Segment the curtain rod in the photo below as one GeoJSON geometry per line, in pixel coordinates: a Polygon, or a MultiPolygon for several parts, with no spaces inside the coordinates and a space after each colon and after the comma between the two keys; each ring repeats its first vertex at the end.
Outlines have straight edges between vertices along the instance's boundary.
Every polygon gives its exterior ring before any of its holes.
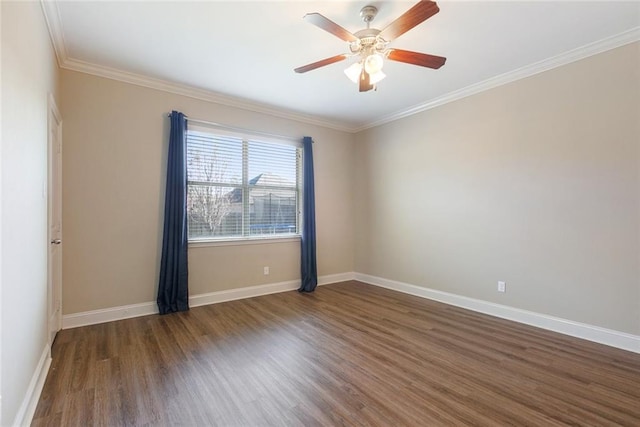
{"type": "MultiPolygon", "coordinates": [[[[225,130],[229,130],[238,132],[254,134],[255,135],[269,137],[273,138],[282,139],[299,143],[301,142],[302,138],[298,139],[288,136],[257,131],[236,127],[226,125],[208,121],[198,119],[194,119],[184,115],[185,119],[192,122],[198,123],[220,128],[225,130]]],[[[171,117],[171,113],[168,113],[166,116],[171,117]]]]}

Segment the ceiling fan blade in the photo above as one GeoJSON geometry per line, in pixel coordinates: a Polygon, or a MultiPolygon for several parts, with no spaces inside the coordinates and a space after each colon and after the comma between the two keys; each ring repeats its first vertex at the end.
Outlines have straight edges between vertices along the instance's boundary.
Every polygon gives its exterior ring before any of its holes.
{"type": "Polygon", "coordinates": [[[345,41],[349,42],[353,42],[358,40],[358,38],[347,30],[329,19],[318,13],[308,13],[302,18],[306,21],[336,36],[345,41]]]}
{"type": "Polygon", "coordinates": [[[398,49],[390,49],[387,58],[391,60],[435,69],[439,68],[446,63],[446,58],[438,56],[404,50],[398,49]]]}
{"type": "Polygon", "coordinates": [[[337,62],[341,61],[347,58],[347,55],[341,54],[312,63],[293,69],[297,73],[303,73],[325,66],[337,62]]]}
{"type": "Polygon", "coordinates": [[[370,90],[374,87],[370,82],[370,75],[363,68],[360,75],[359,82],[359,92],[365,92],[370,90]]]}
{"type": "Polygon", "coordinates": [[[386,27],[381,31],[380,36],[387,41],[390,41],[398,37],[416,26],[440,11],[435,1],[422,0],[386,27]]]}

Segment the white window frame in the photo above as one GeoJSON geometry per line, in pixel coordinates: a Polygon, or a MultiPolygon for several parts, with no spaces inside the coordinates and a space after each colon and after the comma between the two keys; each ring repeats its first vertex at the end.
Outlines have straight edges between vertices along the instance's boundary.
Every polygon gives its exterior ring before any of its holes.
{"type": "Polygon", "coordinates": [[[237,138],[242,140],[242,184],[222,183],[212,183],[196,181],[187,181],[187,192],[190,184],[220,186],[238,188],[242,190],[243,207],[242,212],[242,236],[203,237],[188,238],[189,246],[198,247],[256,244],[265,244],[292,241],[299,241],[301,237],[302,222],[303,178],[302,143],[287,139],[282,139],[271,136],[266,136],[258,132],[230,130],[207,125],[193,124],[189,121],[187,134],[191,131],[206,133],[216,136],[237,138]],[[281,187],[266,185],[249,185],[250,178],[248,174],[248,150],[249,142],[258,142],[287,145],[296,147],[296,233],[255,235],[250,234],[250,221],[246,219],[250,217],[250,204],[249,193],[251,189],[258,188],[280,189],[291,190],[291,187],[281,187]]]}

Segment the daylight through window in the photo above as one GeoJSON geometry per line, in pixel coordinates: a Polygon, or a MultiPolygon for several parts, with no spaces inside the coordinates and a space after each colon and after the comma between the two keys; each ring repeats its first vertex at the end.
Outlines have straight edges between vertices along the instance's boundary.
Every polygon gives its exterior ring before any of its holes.
{"type": "Polygon", "coordinates": [[[189,240],[200,240],[291,236],[299,233],[300,216],[301,164],[301,148],[287,143],[279,143],[244,137],[212,130],[198,130],[187,131],[187,168],[188,176],[187,207],[189,240]]]}

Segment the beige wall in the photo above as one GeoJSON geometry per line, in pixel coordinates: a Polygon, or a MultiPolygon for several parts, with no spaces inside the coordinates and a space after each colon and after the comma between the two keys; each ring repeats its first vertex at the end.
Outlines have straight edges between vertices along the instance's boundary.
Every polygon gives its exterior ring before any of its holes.
{"type": "Polygon", "coordinates": [[[57,94],[57,67],[48,34],[40,2],[2,2],[0,4],[1,16],[2,108],[1,213],[1,287],[2,291],[0,355],[1,409],[0,425],[7,426],[18,422],[19,408],[27,396],[29,384],[47,347],[47,200],[42,190],[47,180],[47,133],[48,93],[57,94]]]}
{"type": "Polygon", "coordinates": [[[604,53],[357,134],[356,173],[356,271],[385,278],[640,335],[640,46],[636,43],[604,53]],[[497,280],[507,281],[507,293],[497,293],[497,280]]]}
{"type": "MultiPolygon", "coordinates": [[[[635,43],[354,135],[69,71],[62,71],[64,131],[64,314],[155,301],[160,247],[168,123],[166,113],[174,108],[196,118],[296,137],[312,135],[315,141],[319,274],[324,275],[354,271],[640,335],[640,129],[639,46],[635,43]],[[505,295],[495,292],[498,279],[508,282],[505,295]]],[[[298,241],[267,244],[190,248],[190,287],[192,295],[298,278],[298,241]],[[270,265],[271,276],[262,275],[262,266],[270,265]]]]}
{"type": "MultiPolygon", "coordinates": [[[[318,262],[319,276],[353,271],[353,175],[354,135],[150,89],[71,71],[62,71],[64,129],[63,176],[63,225],[64,229],[63,310],[64,314],[155,301],[160,259],[168,128],[167,112],[175,109],[195,118],[266,132],[300,138],[305,135],[313,136],[317,206],[318,262]]],[[[268,283],[299,279],[299,241],[239,246],[191,247],[189,251],[190,287],[191,295],[268,283]],[[270,276],[264,276],[262,268],[270,266],[270,276]]]]}

